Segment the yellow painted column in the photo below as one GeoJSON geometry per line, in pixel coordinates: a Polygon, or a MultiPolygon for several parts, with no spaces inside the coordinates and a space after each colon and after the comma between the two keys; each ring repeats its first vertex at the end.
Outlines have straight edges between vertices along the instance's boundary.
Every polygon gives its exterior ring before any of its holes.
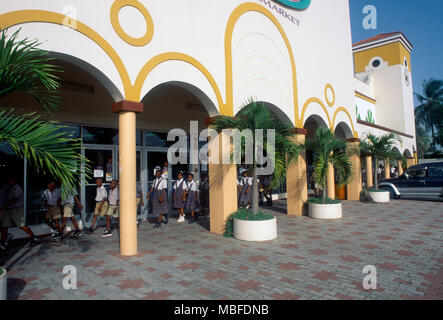
{"type": "Polygon", "coordinates": [[[399,176],[401,176],[403,174],[403,170],[402,163],[399,159],[397,163],[399,176]]]}
{"type": "Polygon", "coordinates": [[[414,164],[418,164],[418,153],[416,152],[414,152],[414,164]]]}
{"type": "Polygon", "coordinates": [[[210,231],[217,234],[223,234],[226,220],[230,215],[238,210],[237,197],[237,166],[234,164],[223,164],[223,155],[229,159],[230,149],[232,148],[232,144],[228,138],[224,133],[220,133],[217,137],[210,141],[209,148],[209,182],[210,204],[210,231]]]}
{"type": "Polygon", "coordinates": [[[119,125],[119,191],[120,205],[119,210],[120,232],[120,253],[124,256],[132,256],[137,255],[138,248],[137,239],[137,227],[136,214],[137,210],[135,198],[136,200],[136,112],[143,112],[143,104],[127,101],[123,101],[112,105],[113,112],[118,113],[119,125]]]}
{"type": "Polygon", "coordinates": [[[373,187],[373,171],[372,162],[372,158],[371,156],[367,156],[365,159],[366,163],[366,184],[367,188],[369,188],[373,187]]]}
{"type": "Polygon", "coordinates": [[[390,161],[388,158],[386,161],[385,159],[385,164],[384,177],[385,179],[389,179],[391,178],[390,169],[390,161]]]}
{"type": "MultiPolygon", "coordinates": [[[[347,187],[347,200],[352,201],[360,201],[360,194],[362,190],[361,164],[360,156],[358,154],[354,154],[350,156],[350,160],[352,164],[352,177],[347,187]]],[[[358,148],[361,139],[355,138],[346,140],[349,144],[349,148],[354,149],[358,148]]]]}
{"type": "Polygon", "coordinates": [[[413,158],[407,158],[407,166],[409,169],[409,167],[414,165],[415,163],[415,158],[411,157],[413,158]]]}
{"type": "MultiPolygon", "coordinates": [[[[286,180],[287,188],[287,214],[289,215],[300,216],[307,215],[308,188],[307,183],[307,174],[306,153],[303,151],[298,157],[297,162],[293,161],[288,167],[286,180]]],[[[306,138],[307,130],[303,129],[295,129],[297,133],[295,137],[295,140],[300,143],[304,143],[306,138]]]]}
{"type": "Polygon", "coordinates": [[[331,199],[335,199],[335,182],[334,171],[334,167],[333,165],[329,163],[328,166],[327,186],[327,196],[331,199]]]}

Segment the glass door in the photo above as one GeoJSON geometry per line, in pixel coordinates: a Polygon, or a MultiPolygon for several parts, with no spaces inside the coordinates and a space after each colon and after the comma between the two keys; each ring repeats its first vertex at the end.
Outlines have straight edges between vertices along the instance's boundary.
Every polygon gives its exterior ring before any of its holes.
{"type": "Polygon", "coordinates": [[[95,182],[96,178],[101,178],[107,190],[109,190],[109,184],[114,179],[118,179],[117,161],[116,154],[116,147],[90,146],[92,147],[86,146],[84,152],[85,157],[89,160],[92,171],[91,176],[86,180],[86,184],[82,187],[81,196],[84,209],[82,213],[82,218],[85,222],[91,220],[94,212],[95,206],[96,187],[95,182]]]}

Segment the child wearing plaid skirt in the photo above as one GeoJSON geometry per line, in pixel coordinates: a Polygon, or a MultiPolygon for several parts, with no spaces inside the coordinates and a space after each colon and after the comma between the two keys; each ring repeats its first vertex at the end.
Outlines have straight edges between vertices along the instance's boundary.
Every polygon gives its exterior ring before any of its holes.
{"type": "Polygon", "coordinates": [[[184,210],[186,202],[185,192],[187,191],[187,187],[185,181],[183,177],[183,173],[181,170],[177,175],[177,179],[173,187],[173,209],[177,210],[179,214],[179,216],[178,223],[182,223],[185,221],[184,216],[184,210]]]}
{"type": "Polygon", "coordinates": [[[193,180],[194,176],[193,173],[189,173],[188,176],[188,180],[186,183],[187,189],[186,196],[187,194],[186,203],[186,211],[192,215],[189,218],[189,224],[190,224],[197,220],[197,216],[195,214],[195,210],[198,206],[198,188],[197,183],[193,180]]]}
{"type": "Polygon", "coordinates": [[[156,174],[156,178],[153,183],[152,187],[147,196],[147,200],[152,199],[152,209],[154,216],[158,218],[158,220],[154,226],[155,229],[161,227],[161,223],[163,220],[163,216],[165,216],[165,224],[167,224],[167,220],[169,209],[168,199],[167,194],[167,180],[162,177],[163,172],[161,169],[157,169],[156,174]]]}

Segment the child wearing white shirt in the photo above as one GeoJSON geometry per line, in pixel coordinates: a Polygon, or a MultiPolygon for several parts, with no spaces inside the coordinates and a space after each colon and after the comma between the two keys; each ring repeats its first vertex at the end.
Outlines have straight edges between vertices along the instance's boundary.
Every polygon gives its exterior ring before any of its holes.
{"type": "Polygon", "coordinates": [[[103,216],[107,213],[109,204],[108,203],[107,199],[108,195],[106,189],[103,184],[103,180],[101,178],[97,178],[96,180],[96,184],[97,188],[95,200],[96,204],[94,212],[94,216],[91,225],[87,230],[88,232],[92,234],[93,233],[95,229],[95,225],[99,215],[103,216]]]}
{"type": "Polygon", "coordinates": [[[174,184],[173,187],[173,209],[175,209],[178,211],[179,215],[178,223],[182,223],[185,221],[184,214],[184,210],[186,202],[186,196],[187,186],[183,177],[183,173],[181,170],[177,175],[177,179],[174,184]]]}

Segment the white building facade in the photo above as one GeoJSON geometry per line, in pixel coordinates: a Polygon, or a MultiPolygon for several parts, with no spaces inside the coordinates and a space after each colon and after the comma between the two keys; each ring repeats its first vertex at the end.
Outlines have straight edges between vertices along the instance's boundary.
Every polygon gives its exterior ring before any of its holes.
{"type": "MultiPolygon", "coordinates": [[[[278,117],[294,126],[302,136],[310,136],[318,125],[327,126],[339,136],[355,144],[367,131],[379,134],[395,132],[403,138],[397,149],[412,159],[415,151],[415,136],[410,57],[412,46],[402,33],[390,34],[352,46],[349,5],[347,0],[222,0],[138,0],[69,0],[19,0],[2,2],[0,6],[0,24],[12,32],[21,27],[20,36],[39,40],[42,48],[51,52],[63,70],[60,111],[50,117],[72,126],[83,140],[86,154],[106,179],[120,178],[122,227],[123,234],[137,234],[134,223],[136,182],[141,182],[145,195],[155,166],[167,162],[165,135],[171,128],[181,128],[189,134],[189,121],[198,121],[200,130],[206,128],[208,118],[217,115],[234,116],[249,98],[264,102],[278,117]]],[[[205,167],[187,168],[197,172],[209,170],[210,178],[223,171],[222,181],[211,181],[211,231],[221,233],[226,218],[234,209],[236,168],[205,167]]],[[[0,102],[26,112],[39,110],[38,105],[30,98],[17,93],[0,102]]],[[[292,214],[302,214],[306,191],[294,191],[288,181],[288,197],[296,202],[287,209],[292,214]]],[[[122,253],[130,255],[136,253],[136,239],[130,237],[122,246],[122,253]]],[[[81,186],[82,201],[87,202],[94,184],[81,186]]],[[[306,175],[306,157],[293,172],[297,177],[306,175]]],[[[361,186],[360,164],[354,169],[358,174],[354,183],[361,186]]],[[[177,168],[165,164],[172,176],[177,168]]],[[[355,200],[356,195],[348,191],[348,199],[355,200]]]]}

